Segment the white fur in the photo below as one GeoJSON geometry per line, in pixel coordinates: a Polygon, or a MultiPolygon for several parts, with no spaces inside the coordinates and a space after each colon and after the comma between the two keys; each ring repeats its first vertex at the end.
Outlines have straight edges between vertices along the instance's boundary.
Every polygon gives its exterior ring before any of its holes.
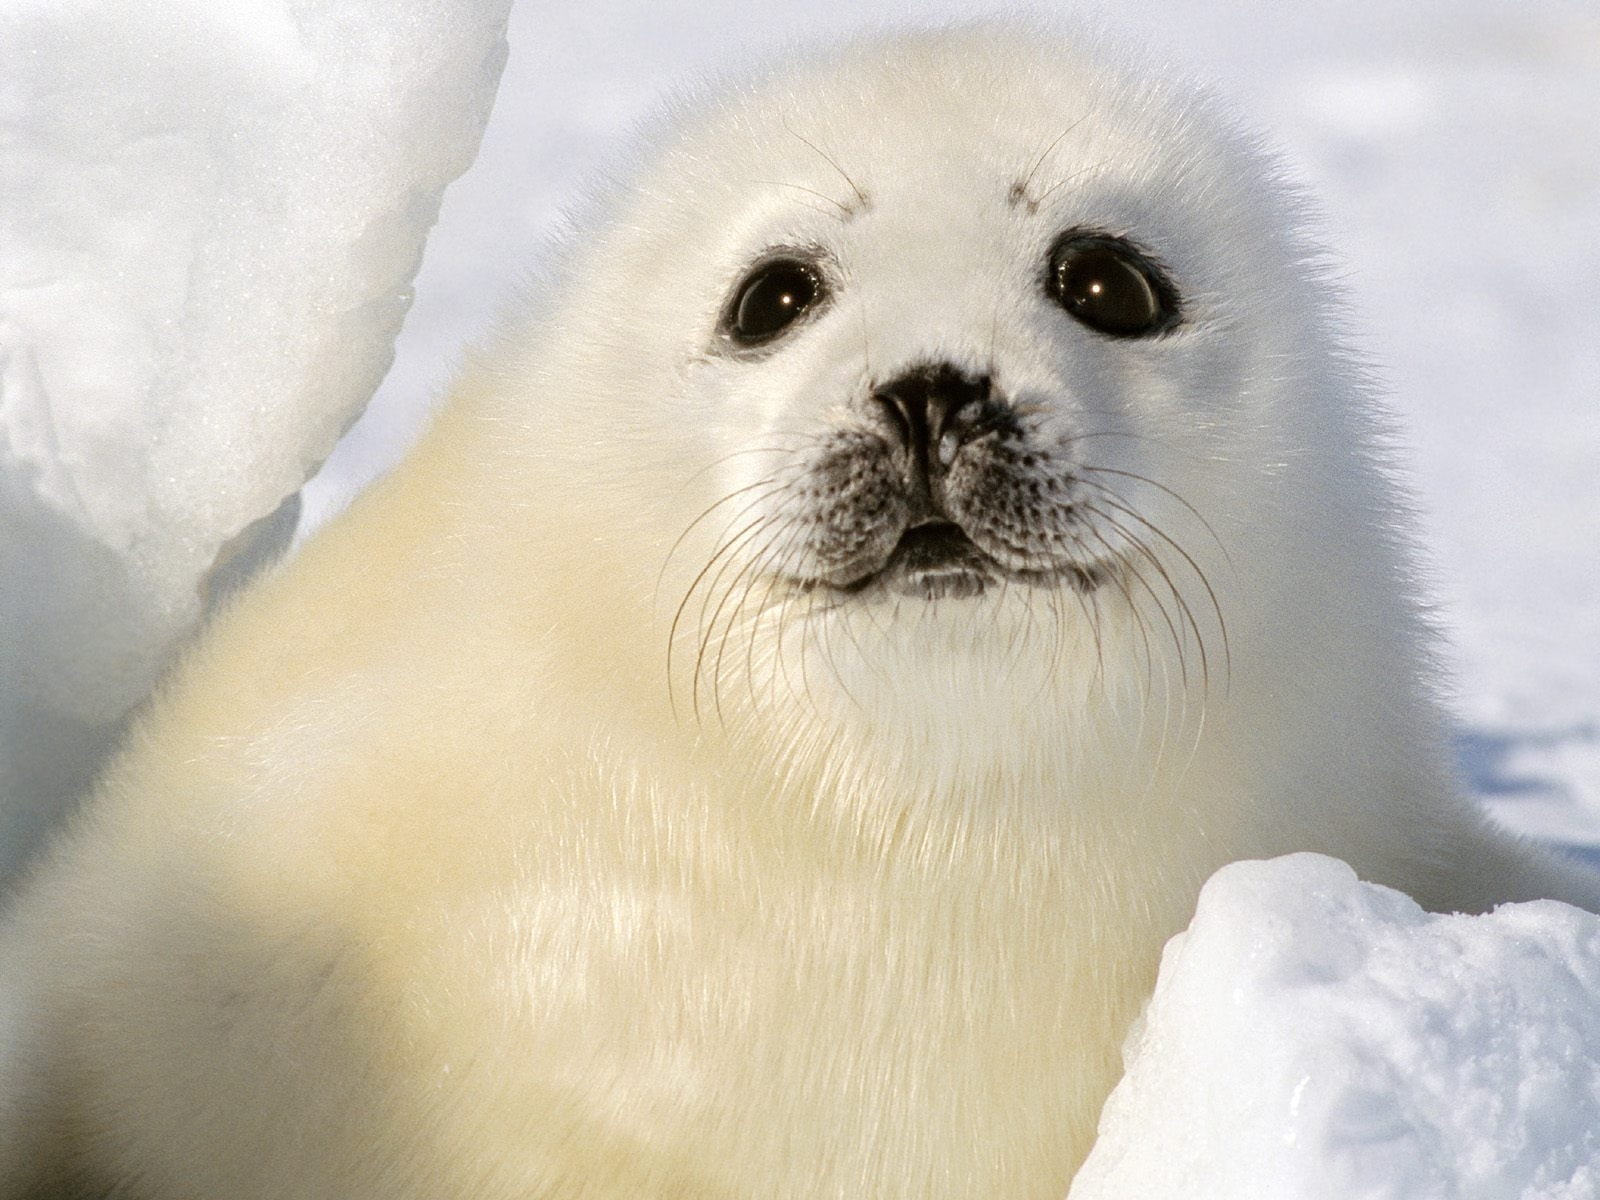
{"type": "Polygon", "coordinates": [[[1449,780],[1425,647],[1369,395],[1330,330],[1328,287],[1272,164],[1200,101],[1126,75],[1100,55],[1034,28],[984,27],[858,43],[692,112],[606,203],[545,298],[474,368],[414,458],[221,620],[142,723],[89,809],[31,882],[6,930],[4,981],[24,1031],[4,1069],[0,1198],[46,1181],[126,1187],[134,1200],[614,1197],[1061,1197],[1087,1145],[1164,940],[1186,922],[1198,885],[1223,862],[1308,848],[1440,908],[1551,894],[1595,905],[1595,885],[1489,830],[1449,780]],[[992,370],[1042,435],[1070,438],[1116,488],[1146,576],[1084,596],[1009,586],[970,600],[822,602],[775,592],[717,550],[786,499],[761,485],[793,466],[809,437],[859,422],[869,382],[931,358],[992,370]],[[1073,225],[1135,236],[1169,267],[1185,299],[1184,325],[1159,340],[1112,342],[1074,323],[1042,292],[1046,248],[1073,225]],[[730,290],[753,257],[775,246],[821,248],[840,272],[833,302],[764,357],[725,354],[714,331],[730,290]]]}

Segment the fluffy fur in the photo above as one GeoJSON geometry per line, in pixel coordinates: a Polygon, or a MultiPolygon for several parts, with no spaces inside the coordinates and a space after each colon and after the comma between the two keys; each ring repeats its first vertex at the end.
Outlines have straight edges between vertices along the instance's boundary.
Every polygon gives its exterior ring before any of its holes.
{"type": "Polygon", "coordinates": [[[0,1092],[0,1196],[13,1200],[52,1188],[151,1200],[526,1200],[530,1197],[1061,1197],[1084,1152],[1165,939],[1185,924],[1200,882],[1231,859],[1318,849],[1439,909],[1551,894],[1594,906],[1593,882],[1489,829],[1449,779],[1427,652],[1369,394],[1330,330],[1328,285],[1275,168],[1207,106],[1038,29],[980,27],[863,41],[692,110],[605,205],[542,300],[474,367],[411,460],[224,616],[156,701],[87,809],[13,905],[4,945],[5,1004],[16,1020],[0,1092]],[[824,578],[839,536],[887,537],[827,463],[845,442],[882,468],[882,383],[931,362],[991,378],[1014,443],[1047,464],[1027,510],[1066,559],[1117,564],[1099,584],[1005,580],[973,596],[844,589],[824,578]],[[1183,321],[1160,338],[1110,339],[1075,322],[1045,292],[1048,248],[1073,227],[1130,238],[1161,262],[1183,297],[1183,321]],[[828,300],[771,346],[742,352],[718,332],[737,283],[762,255],[798,249],[826,264],[828,300]]]}

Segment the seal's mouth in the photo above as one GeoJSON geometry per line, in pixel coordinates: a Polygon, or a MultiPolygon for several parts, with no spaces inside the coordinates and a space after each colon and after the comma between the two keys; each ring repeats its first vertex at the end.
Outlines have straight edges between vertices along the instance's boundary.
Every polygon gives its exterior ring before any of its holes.
{"type": "Polygon", "coordinates": [[[1032,570],[1008,568],[983,551],[957,523],[937,517],[908,527],[880,566],[848,584],[835,585],[837,590],[851,595],[879,591],[922,600],[955,599],[979,596],[994,584],[1012,582],[1040,586],[1069,586],[1081,592],[1091,591],[1105,581],[1110,567],[1099,565],[1074,565],[1032,570]]]}
{"type": "Polygon", "coordinates": [[[935,519],[910,527],[904,532],[882,566],[857,586],[878,583],[888,590],[912,597],[931,599],[973,596],[980,594],[999,577],[999,566],[978,548],[959,526],[950,521],[935,519]]]}

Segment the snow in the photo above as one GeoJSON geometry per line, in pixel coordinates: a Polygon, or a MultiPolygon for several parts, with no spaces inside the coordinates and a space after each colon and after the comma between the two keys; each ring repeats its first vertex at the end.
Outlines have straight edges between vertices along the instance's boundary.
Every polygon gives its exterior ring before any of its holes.
{"type": "Polygon", "coordinates": [[[1189,931],[1170,941],[1143,1029],[1130,1038],[1128,1070],[1102,1114],[1100,1138],[1069,1193],[1070,1200],[1355,1200],[1591,1200],[1600,1195],[1600,918],[1552,901],[1507,905],[1485,916],[1429,915],[1397,891],[1359,882],[1343,862],[1302,854],[1227,866],[1206,885],[1189,931]]]}
{"type": "Polygon", "coordinates": [[[293,494],[322,461],[384,376],[442,188],[471,162],[503,63],[507,0],[281,0],[245,5],[185,0],[10,0],[0,18],[0,229],[0,798],[0,875],[55,806],[79,787],[125,712],[144,696],[207,602],[233,578],[286,542],[296,515],[293,494]]]}

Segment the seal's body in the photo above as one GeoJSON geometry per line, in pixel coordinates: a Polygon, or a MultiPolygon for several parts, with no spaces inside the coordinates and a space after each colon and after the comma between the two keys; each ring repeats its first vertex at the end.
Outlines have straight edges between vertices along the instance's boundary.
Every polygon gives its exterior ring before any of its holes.
{"type": "Polygon", "coordinates": [[[862,43],[737,93],[683,123],[600,215],[544,301],[475,366],[411,461],[225,615],[155,703],[89,807],[15,904],[4,939],[8,1043],[0,1197],[48,1185],[150,1200],[606,1197],[1062,1197],[1118,1070],[1118,1047],[1203,879],[1226,861],[1311,848],[1442,909],[1548,894],[1594,905],[1592,882],[1493,831],[1454,794],[1370,400],[1329,332],[1323,280],[1269,163],[1206,109],[1033,29],[975,28],[862,43]]]}

